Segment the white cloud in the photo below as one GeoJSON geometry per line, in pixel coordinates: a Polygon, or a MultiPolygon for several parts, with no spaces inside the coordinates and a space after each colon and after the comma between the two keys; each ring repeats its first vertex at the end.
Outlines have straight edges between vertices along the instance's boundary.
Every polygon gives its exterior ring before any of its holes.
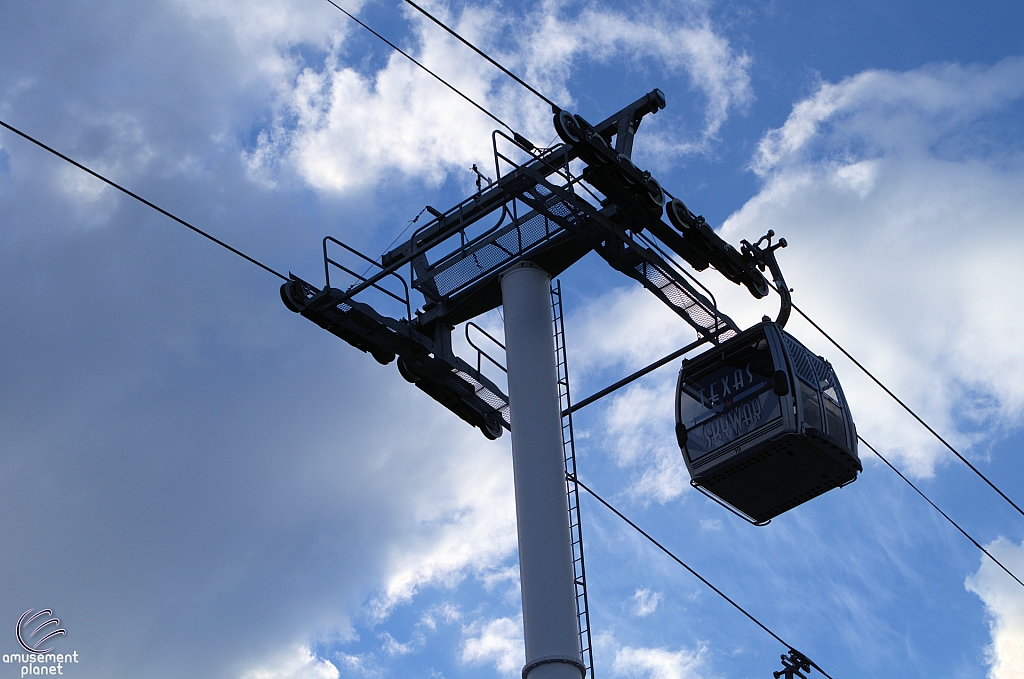
{"type": "Polygon", "coordinates": [[[566,321],[572,340],[569,359],[574,378],[581,377],[585,378],[596,370],[614,366],[627,370],[635,370],[691,341],[693,337],[693,330],[662,302],[643,287],[637,285],[626,288],[617,288],[571,312],[566,321]]]}
{"type": "Polygon", "coordinates": [[[458,605],[450,603],[445,603],[439,605],[431,606],[421,617],[419,624],[433,631],[437,629],[438,621],[448,624],[458,621],[462,619],[462,613],[458,605]]]}
{"type": "Polygon", "coordinates": [[[375,658],[370,654],[347,654],[339,651],[335,656],[339,664],[349,676],[353,674],[371,679],[376,679],[385,675],[377,664],[375,658]]]}
{"type": "MultiPolygon", "coordinates": [[[[503,562],[516,551],[516,537],[512,475],[509,457],[476,453],[444,471],[444,478],[435,479],[433,492],[418,491],[414,520],[415,530],[392,555],[382,579],[384,583],[382,590],[371,604],[371,612],[377,620],[387,617],[396,605],[409,601],[418,589],[431,585],[453,587],[471,573],[488,582],[507,580],[508,571],[503,562]]],[[[469,449],[480,444],[478,431],[466,428],[457,435],[469,449]]],[[[502,448],[499,443],[492,450],[502,448]]]]}
{"type": "Polygon", "coordinates": [[[638,588],[635,592],[632,598],[632,606],[633,614],[637,617],[646,617],[656,611],[663,597],[662,592],[653,592],[646,588],[638,588]]]}
{"type": "MultiPolygon", "coordinates": [[[[1024,346],[1016,340],[1024,329],[1024,304],[1014,290],[1024,247],[1017,235],[1024,216],[1024,167],[1013,152],[1001,153],[971,136],[966,123],[1017,105],[1024,92],[1024,59],[1010,59],[987,69],[946,65],[902,73],[867,72],[835,84],[824,83],[810,98],[796,105],[784,126],[765,135],[753,166],[766,179],[763,189],[723,225],[723,236],[734,241],[773,229],[792,245],[779,256],[798,303],[929,422],[963,449],[982,439],[981,431],[1014,428],[1024,410],[1024,386],[1016,369],[1024,363],[1024,346]]],[[[799,320],[790,326],[811,346],[836,360],[861,433],[896,456],[915,475],[927,477],[944,454],[940,446],[799,320]]]]}
{"type": "Polygon", "coordinates": [[[847,145],[855,141],[868,145],[861,153],[891,155],[898,153],[915,155],[924,151],[942,135],[951,132],[987,113],[1003,108],[1007,103],[1024,96],[1024,58],[1008,58],[992,67],[967,67],[957,64],[934,65],[907,72],[866,71],[837,83],[822,83],[812,96],[797,104],[783,126],[767,133],[760,144],[752,166],[762,176],[794,162],[813,160],[811,154],[822,149],[852,152],[847,145]]]}
{"type": "MultiPolygon", "coordinates": [[[[985,604],[988,613],[992,642],[987,651],[990,679],[1021,679],[1024,675],[1024,590],[1001,569],[984,555],[978,571],[966,579],[965,585],[968,590],[977,594],[985,604]]],[[[1017,545],[1002,537],[985,546],[987,550],[1009,569],[1020,577],[1024,572],[1024,543],[1017,545]]]]}
{"type": "Polygon", "coordinates": [[[648,384],[634,385],[614,396],[606,412],[605,421],[609,440],[604,446],[619,466],[636,470],[627,492],[630,496],[644,503],[652,501],[664,503],[678,498],[688,486],[685,466],[672,429],[674,418],[672,411],[674,380],[664,379],[648,384]]]}
{"type": "Polygon", "coordinates": [[[382,649],[388,656],[397,656],[406,655],[413,652],[418,645],[422,645],[426,639],[421,635],[414,635],[413,639],[406,643],[399,643],[389,632],[383,632],[377,636],[382,642],[382,649]]]}
{"type": "MultiPolygon", "coordinates": [[[[494,123],[397,53],[389,58],[388,65],[371,79],[346,66],[335,65],[329,73],[307,69],[299,76],[286,104],[287,115],[298,119],[293,130],[281,124],[261,135],[257,153],[250,158],[254,170],[260,172],[279,156],[287,157],[305,181],[321,190],[344,191],[366,187],[378,182],[384,173],[394,171],[409,177],[420,177],[432,186],[441,183],[449,170],[459,167],[467,170],[472,163],[490,167],[489,138],[494,123]]],[[[432,35],[425,40],[423,60],[470,97],[488,107],[488,81],[483,77],[484,65],[456,57],[450,45],[432,35]]]]}
{"type": "Polygon", "coordinates": [[[336,679],[340,676],[338,668],[328,660],[317,658],[307,646],[299,646],[283,654],[278,658],[261,667],[247,671],[241,675],[239,679],[336,679]]]}
{"type": "Polygon", "coordinates": [[[707,649],[705,645],[692,652],[682,648],[677,651],[661,648],[649,648],[625,646],[616,651],[612,671],[618,676],[652,679],[699,679],[702,675],[698,672],[704,663],[707,649]]]}
{"type": "Polygon", "coordinates": [[[748,71],[751,61],[749,56],[735,52],[726,38],[713,27],[702,3],[651,5],[633,8],[627,13],[592,4],[579,11],[577,3],[549,0],[524,25],[537,27],[526,42],[526,72],[530,78],[565,98],[569,97],[565,87],[575,63],[581,59],[606,61],[627,59],[640,63],[654,59],[670,72],[681,71],[688,75],[694,89],[700,89],[707,99],[704,126],[698,145],[715,136],[731,110],[748,104],[753,98],[748,71]]]}
{"type": "MultiPolygon", "coordinates": [[[[279,100],[279,113],[273,125],[261,133],[257,146],[249,158],[250,168],[257,176],[272,177],[281,161],[292,167],[304,181],[321,190],[343,192],[371,186],[389,173],[418,178],[435,187],[456,167],[466,171],[475,163],[484,168],[493,166],[489,134],[498,124],[400,54],[389,51],[385,67],[367,76],[339,59],[340,42],[333,48],[323,68],[305,68],[279,100]]],[[[509,113],[503,103],[507,90],[493,85],[499,74],[482,59],[466,57],[468,49],[417,14],[413,26],[415,47],[408,49],[415,58],[470,98],[501,117],[509,113]]],[[[475,41],[493,25],[492,10],[469,11],[454,26],[475,41]]],[[[511,121],[522,127],[522,119],[511,121]]]]}
{"type": "MultiPolygon", "coordinates": [[[[456,168],[465,171],[475,163],[485,168],[493,166],[489,135],[496,123],[402,56],[391,52],[383,69],[367,76],[340,60],[341,38],[336,37],[323,68],[306,68],[280,93],[275,121],[262,132],[248,159],[253,176],[271,182],[282,166],[293,168],[302,180],[323,191],[345,192],[371,186],[387,175],[413,177],[435,186],[456,168]]],[[[430,8],[472,42],[484,48],[567,107],[573,103],[565,85],[576,63],[626,58],[641,60],[657,59],[664,68],[686,74],[693,87],[706,96],[705,127],[694,141],[674,146],[663,140],[661,153],[693,151],[715,136],[731,110],[750,102],[749,57],[736,54],[696,5],[681,20],[669,21],[654,8],[632,16],[596,5],[580,8],[573,3],[546,2],[525,18],[502,16],[492,8],[468,7],[455,18],[443,7],[430,8]],[[517,35],[513,52],[501,52],[500,43],[510,35],[517,35]]],[[[546,106],[424,18],[410,11],[414,35],[413,56],[476,102],[536,141],[550,136],[550,113],[546,106]]]]}
{"type": "MultiPolygon", "coordinates": [[[[325,3],[311,3],[298,1],[250,0],[168,0],[168,3],[211,34],[228,37],[239,60],[231,66],[242,67],[242,78],[266,77],[281,85],[283,79],[294,77],[299,60],[290,52],[296,45],[309,45],[325,51],[342,35],[353,28],[339,12],[325,3]]],[[[350,12],[357,13],[364,3],[360,0],[345,3],[350,12]]]]}
{"type": "Polygon", "coordinates": [[[518,619],[503,617],[484,622],[479,621],[463,630],[466,637],[463,642],[460,656],[461,662],[471,665],[493,664],[500,674],[511,676],[518,676],[525,662],[524,657],[521,615],[518,619]]]}

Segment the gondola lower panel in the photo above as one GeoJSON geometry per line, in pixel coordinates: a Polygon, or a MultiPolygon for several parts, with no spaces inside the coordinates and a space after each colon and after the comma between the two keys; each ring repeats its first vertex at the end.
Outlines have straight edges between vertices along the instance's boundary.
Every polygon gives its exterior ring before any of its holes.
{"type": "Polygon", "coordinates": [[[856,479],[857,471],[844,464],[829,448],[839,449],[822,437],[815,446],[812,435],[785,434],[777,438],[734,455],[717,465],[711,465],[710,472],[693,476],[694,483],[758,522],[763,522],[835,488],[845,485],[856,479]]]}

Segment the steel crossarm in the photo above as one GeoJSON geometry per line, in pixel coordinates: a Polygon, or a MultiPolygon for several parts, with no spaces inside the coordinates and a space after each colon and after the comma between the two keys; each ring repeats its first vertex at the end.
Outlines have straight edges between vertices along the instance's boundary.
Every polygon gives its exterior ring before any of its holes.
{"type": "Polygon", "coordinates": [[[532,182],[526,175],[527,171],[531,174],[538,173],[545,177],[564,170],[573,156],[567,146],[559,145],[536,157],[522,166],[498,179],[493,186],[463,201],[446,212],[435,214],[435,219],[420,229],[406,242],[383,255],[382,264],[387,269],[404,264],[461,231],[505,205],[532,182]]]}
{"type": "Polygon", "coordinates": [[[288,296],[288,307],[360,350],[369,353],[380,363],[389,363],[397,357],[404,377],[471,425],[479,427],[490,439],[499,436],[501,428],[509,428],[508,397],[491,381],[463,360],[451,353],[449,348],[422,333],[410,323],[379,314],[370,305],[350,299],[339,290],[332,288],[320,290],[293,276],[283,293],[288,296]]]}
{"type": "Polygon", "coordinates": [[[640,244],[630,233],[616,222],[616,208],[612,206],[599,209],[573,193],[546,181],[542,177],[534,176],[538,186],[543,186],[545,195],[539,199],[528,192],[521,193],[518,199],[539,211],[545,209],[548,195],[558,196],[558,204],[573,207],[569,215],[548,214],[552,220],[563,224],[569,232],[584,241],[614,268],[636,280],[653,293],[693,327],[701,336],[716,342],[740,331],[738,327],[728,316],[718,311],[715,305],[691,285],[679,271],[657,252],[640,244]]]}

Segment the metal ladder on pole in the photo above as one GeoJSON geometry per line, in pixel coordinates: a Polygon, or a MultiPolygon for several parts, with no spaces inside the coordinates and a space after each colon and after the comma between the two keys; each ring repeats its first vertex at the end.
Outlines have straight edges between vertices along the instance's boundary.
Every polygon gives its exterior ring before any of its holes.
{"type": "Polygon", "coordinates": [[[565,466],[572,549],[578,630],[581,652],[581,662],[585,665],[588,678],[594,679],[592,647],[585,570],[583,544],[580,516],[578,487],[576,481],[576,465],[572,417],[569,411],[571,402],[565,342],[564,321],[560,281],[556,281],[551,290],[553,326],[560,409],[564,414],[562,418],[562,440],[565,466]]]}

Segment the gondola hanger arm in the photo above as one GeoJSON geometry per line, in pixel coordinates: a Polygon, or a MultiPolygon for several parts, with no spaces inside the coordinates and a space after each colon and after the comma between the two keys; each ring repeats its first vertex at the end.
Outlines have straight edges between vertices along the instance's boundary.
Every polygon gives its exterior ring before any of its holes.
{"type": "Polygon", "coordinates": [[[775,235],[774,230],[769,230],[766,234],[753,244],[741,239],[741,255],[752,260],[762,272],[767,267],[771,272],[774,284],[780,295],[780,310],[775,322],[781,327],[785,326],[789,319],[792,308],[791,292],[785,281],[779,265],[775,256],[775,250],[787,247],[788,243],[784,238],[780,238],[774,245],[771,240],[775,235]],[[765,247],[761,247],[764,242],[765,247]]]}

